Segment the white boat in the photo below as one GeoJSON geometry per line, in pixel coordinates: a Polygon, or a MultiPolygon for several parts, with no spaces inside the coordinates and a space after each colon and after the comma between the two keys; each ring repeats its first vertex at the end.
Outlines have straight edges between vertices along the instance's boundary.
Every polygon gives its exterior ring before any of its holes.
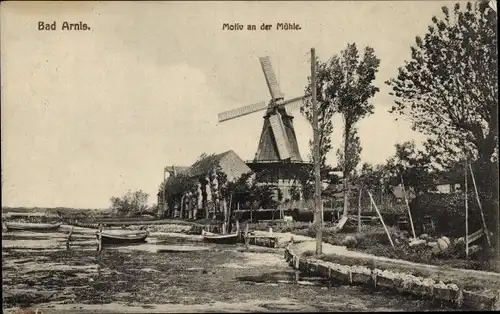
{"type": "MultiPolygon", "coordinates": [[[[138,230],[138,231],[114,230],[107,230],[100,233],[101,237],[102,244],[121,244],[136,243],[145,242],[149,234],[147,231],[138,230]]],[[[96,233],[97,238],[99,239],[99,230],[96,233]]]]}
{"type": "Polygon", "coordinates": [[[36,223],[16,222],[4,222],[5,227],[9,230],[29,230],[46,231],[50,231],[58,229],[61,225],[63,223],[36,223]]]}

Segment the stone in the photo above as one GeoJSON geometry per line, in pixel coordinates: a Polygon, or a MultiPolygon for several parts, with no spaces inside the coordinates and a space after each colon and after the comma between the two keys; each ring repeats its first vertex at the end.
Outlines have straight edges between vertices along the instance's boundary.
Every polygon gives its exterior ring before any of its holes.
{"type": "Polygon", "coordinates": [[[441,238],[437,240],[437,246],[440,250],[441,251],[445,251],[449,248],[450,244],[449,239],[445,237],[445,239],[441,238]]]}
{"type": "Polygon", "coordinates": [[[350,267],[337,264],[334,264],[334,265],[330,267],[330,278],[343,283],[346,284],[350,284],[351,282],[351,276],[350,267]]]}
{"type": "Polygon", "coordinates": [[[467,306],[475,308],[481,310],[489,310],[493,308],[496,300],[496,296],[490,296],[475,292],[464,290],[463,291],[463,304],[467,306]]]}
{"type": "Polygon", "coordinates": [[[394,279],[395,277],[393,273],[388,271],[382,271],[377,269],[375,270],[376,276],[376,286],[391,289],[395,287],[394,279]]]}
{"type": "Polygon", "coordinates": [[[416,239],[418,240],[414,240],[409,243],[410,248],[411,247],[418,246],[426,244],[426,240],[420,239],[416,239]]]}
{"type": "Polygon", "coordinates": [[[452,245],[451,244],[451,242],[449,238],[445,236],[441,237],[442,240],[447,243],[448,246],[452,245]]]}
{"type": "Polygon", "coordinates": [[[420,239],[424,239],[424,240],[429,237],[429,235],[425,233],[423,234],[422,234],[419,236],[417,237],[420,239]]]}
{"type": "Polygon", "coordinates": [[[352,266],[351,269],[351,273],[352,283],[357,284],[365,285],[371,282],[372,278],[371,270],[365,267],[359,266],[352,266]]]}
{"type": "Polygon", "coordinates": [[[427,246],[432,247],[430,248],[437,247],[438,243],[436,242],[427,242],[427,246]]]}
{"type": "Polygon", "coordinates": [[[492,305],[491,310],[494,311],[500,311],[500,290],[496,292],[498,293],[497,294],[495,299],[492,305]]]}
{"type": "Polygon", "coordinates": [[[308,272],[310,275],[314,275],[318,274],[318,267],[319,265],[317,263],[313,262],[308,262],[307,269],[308,267],[308,272]]]}
{"type": "Polygon", "coordinates": [[[318,266],[317,271],[319,275],[325,278],[329,278],[330,274],[330,271],[328,266],[323,263],[319,263],[318,266]]]}
{"type": "Polygon", "coordinates": [[[349,248],[355,247],[357,245],[357,241],[355,237],[350,235],[348,235],[342,240],[341,244],[349,248]]]}

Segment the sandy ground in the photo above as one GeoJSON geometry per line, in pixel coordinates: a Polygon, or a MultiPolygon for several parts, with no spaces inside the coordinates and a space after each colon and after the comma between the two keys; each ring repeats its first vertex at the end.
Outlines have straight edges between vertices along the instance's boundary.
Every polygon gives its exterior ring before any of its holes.
{"type": "Polygon", "coordinates": [[[272,250],[265,248],[251,248],[247,251],[244,246],[226,246],[212,245],[175,238],[164,241],[158,239],[142,245],[108,248],[96,253],[95,246],[66,250],[64,233],[39,234],[3,233],[2,262],[3,309],[5,313],[12,313],[20,308],[41,309],[45,313],[102,313],[108,312],[133,313],[202,312],[350,311],[429,310],[434,308],[423,301],[388,295],[378,292],[368,292],[358,287],[332,286],[321,279],[308,277],[291,269],[284,260],[282,250],[272,250]]]}

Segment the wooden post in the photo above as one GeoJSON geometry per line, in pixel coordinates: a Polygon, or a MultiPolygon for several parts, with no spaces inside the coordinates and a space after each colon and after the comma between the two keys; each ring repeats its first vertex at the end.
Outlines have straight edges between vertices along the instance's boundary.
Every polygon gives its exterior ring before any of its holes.
{"type": "Polygon", "coordinates": [[[230,195],[229,204],[229,208],[227,210],[227,217],[228,215],[227,219],[229,222],[230,224],[231,222],[231,218],[232,208],[231,210],[232,204],[232,194],[230,195]]]}
{"type": "Polygon", "coordinates": [[[471,164],[469,164],[469,167],[475,191],[476,199],[477,200],[481,215],[484,231],[485,235],[487,240],[488,246],[491,246],[491,242],[489,236],[487,226],[486,224],[484,215],[481,202],[479,196],[476,183],[475,178],[471,164]]]}
{"type": "Polygon", "coordinates": [[[361,184],[360,190],[359,188],[358,203],[358,232],[361,232],[361,199],[363,186],[361,184]]]}
{"type": "Polygon", "coordinates": [[[409,218],[412,230],[414,240],[416,240],[416,234],[415,232],[413,223],[412,218],[411,212],[408,200],[407,198],[402,175],[400,173],[402,187],[405,200],[405,201],[408,211],[409,218]]]}
{"type": "Polygon", "coordinates": [[[67,241],[66,246],[69,251],[70,248],[71,237],[72,235],[74,226],[71,226],[70,232],[69,232],[67,241]]]}
{"type": "Polygon", "coordinates": [[[320,163],[319,135],[318,124],[317,100],[316,97],[316,62],[315,49],[311,47],[311,82],[313,127],[314,149],[313,154],[315,181],[315,222],[317,227],[316,234],[316,255],[322,254],[322,229],[323,225],[322,220],[321,188],[320,163]]]}
{"type": "Polygon", "coordinates": [[[390,242],[392,247],[395,248],[395,247],[389,232],[383,220],[382,216],[379,211],[376,205],[370,192],[368,191],[367,191],[370,197],[370,199],[373,204],[381,222],[385,230],[390,242]]]}
{"type": "Polygon", "coordinates": [[[248,248],[249,238],[248,239],[249,229],[249,224],[247,223],[245,228],[244,237],[244,241],[246,248],[248,248]]]}
{"type": "Polygon", "coordinates": [[[466,249],[465,247],[466,252],[465,253],[466,259],[468,259],[468,254],[469,248],[468,250],[469,245],[468,240],[468,190],[467,175],[468,177],[467,168],[467,157],[465,157],[464,166],[465,177],[464,181],[465,201],[465,243],[466,249]]]}
{"type": "Polygon", "coordinates": [[[102,225],[100,224],[99,223],[98,239],[98,251],[101,251],[102,249],[102,225]]]}

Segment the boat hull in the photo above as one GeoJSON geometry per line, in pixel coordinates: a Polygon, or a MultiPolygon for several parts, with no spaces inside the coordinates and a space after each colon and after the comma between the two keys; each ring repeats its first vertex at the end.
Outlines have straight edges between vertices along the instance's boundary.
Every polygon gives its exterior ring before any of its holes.
{"type": "MultiPolygon", "coordinates": [[[[101,237],[101,241],[102,245],[125,244],[143,243],[146,242],[146,238],[148,237],[148,233],[129,234],[127,235],[114,235],[103,233],[102,233],[101,237]]],[[[96,234],[97,238],[99,239],[99,234],[96,234]]]]}
{"type": "Polygon", "coordinates": [[[52,224],[34,223],[21,223],[9,222],[5,222],[4,224],[7,230],[12,231],[17,230],[38,231],[51,231],[59,229],[61,225],[61,223],[52,224]]]}
{"type": "Polygon", "coordinates": [[[204,236],[203,234],[203,239],[205,242],[219,244],[234,244],[238,243],[238,234],[222,235],[205,234],[204,236]]]}

